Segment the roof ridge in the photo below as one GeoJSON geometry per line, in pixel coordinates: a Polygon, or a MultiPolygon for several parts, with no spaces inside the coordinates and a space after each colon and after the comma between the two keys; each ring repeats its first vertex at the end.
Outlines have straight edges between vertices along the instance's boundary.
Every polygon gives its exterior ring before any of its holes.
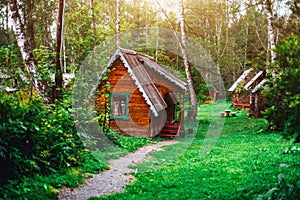
{"type": "Polygon", "coordinates": [[[122,53],[126,53],[135,55],[139,53],[137,52],[136,51],[123,48],[119,48],[119,49],[122,53]]]}

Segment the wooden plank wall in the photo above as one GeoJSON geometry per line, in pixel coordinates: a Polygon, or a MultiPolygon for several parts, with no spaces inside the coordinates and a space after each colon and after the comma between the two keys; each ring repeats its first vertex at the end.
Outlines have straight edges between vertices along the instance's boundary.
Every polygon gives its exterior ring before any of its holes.
{"type": "MultiPolygon", "coordinates": [[[[239,94],[234,91],[232,94],[232,103],[235,109],[248,110],[250,109],[250,91],[245,91],[244,93],[240,94],[239,94]]],[[[246,83],[243,86],[251,80],[255,75],[255,73],[253,72],[249,72],[251,73],[247,76],[245,78],[243,82],[246,83]]]]}
{"type": "Polygon", "coordinates": [[[129,101],[129,120],[111,119],[110,122],[110,126],[114,129],[128,135],[134,136],[149,137],[150,133],[150,108],[143,97],[141,92],[138,90],[136,85],[134,81],[123,64],[120,59],[117,59],[110,68],[111,72],[108,79],[111,85],[111,92],[129,92],[131,93],[129,101]]]}

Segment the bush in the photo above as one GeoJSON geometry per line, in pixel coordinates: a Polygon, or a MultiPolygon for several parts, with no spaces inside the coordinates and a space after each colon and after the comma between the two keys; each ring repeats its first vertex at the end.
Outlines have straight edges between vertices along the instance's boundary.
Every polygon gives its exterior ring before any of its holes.
{"type": "Polygon", "coordinates": [[[108,129],[105,133],[106,137],[115,145],[129,152],[133,152],[139,148],[148,144],[151,144],[151,140],[145,139],[147,138],[142,138],[130,137],[122,135],[121,134],[114,131],[115,130],[108,129]]]}
{"type": "MultiPolygon", "coordinates": [[[[1,168],[0,179],[3,184],[9,179],[20,179],[31,176],[37,173],[42,175],[46,175],[64,168],[80,166],[88,160],[92,158],[89,153],[83,146],[75,130],[73,129],[74,121],[71,115],[72,110],[64,106],[64,103],[48,106],[44,105],[40,99],[34,97],[30,98],[23,91],[10,95],[4,93],[0,95],[0,149],[0,154],[1,168]]],[[[100,163],[98,167],[104,167],[100,163]]]]}
{"type": "Polygon", "coordinates": [[[285,39],[278,44],[275,51],[277,55],[276,62],[270,67],[269,72],[275,72],[275,76],[271,76],[268,80],[270,84],[266,89],[264,94],[265,94],[267,105],[266,116],[270,124],[270,128],[280,131],[283,131],[285,135],[291,137],[295,137],[297,141],[300,141],[300,87],[298,87],[300,84],[300,37],[292,35],[285,39]]]}

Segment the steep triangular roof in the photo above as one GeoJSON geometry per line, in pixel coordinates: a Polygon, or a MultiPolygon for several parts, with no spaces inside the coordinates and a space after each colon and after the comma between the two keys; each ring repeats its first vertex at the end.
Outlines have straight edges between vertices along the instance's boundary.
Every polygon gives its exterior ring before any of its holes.
{"type": "Polygon", "coordinates": [[[244,87],[246,90],[250,89],[254,87],[256,86],[252,86],[253,84],[254,83],[255,83],[257,79],[261,77],[263,74],[264,76],[264,70],[259,71],[244,87]]]}
{"type": "Polygon", "coordinates": [[[228,90],[230,92],[236,91],[234,90],[237,88],[238,84],[244,80],[245,80],[245,78],[249,75],[252,70],[253,69],[249,69],[243,72],[243,73],[234,83],[228,90]]]}
{"type": "Polygon", "coordinates": [[[250,92],[255,93],[260,90],[265,83],[266,83],[266,79],[264,79],[250,92]]]}
{"type": "Polygon", "coordinates": [[[111,66],[116,59],[120,58],[127,70],[133,80],[134,80],[137,87],[142,94],[154,115],[154,116],[158,116],[158,113],[167,107],[167,105],[163,98],[160,94],[151,78],[146,69],[150,68],[158,74],[163,77],[167,80],[175,85],[182,90],[186,90],[186,83],[156,63],[151,57],[144,54],[138,53],[134,51],[120,48],[116,50],[114,54],[111,58],[106,69],[111,66]]]}

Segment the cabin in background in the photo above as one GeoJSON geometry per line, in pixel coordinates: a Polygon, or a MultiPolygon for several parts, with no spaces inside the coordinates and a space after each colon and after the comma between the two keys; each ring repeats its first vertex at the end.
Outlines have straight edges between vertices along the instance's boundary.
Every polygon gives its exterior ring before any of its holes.
{"type": "Polygon", "coordinates": [[[266,79],[262,79],[254,88],[251,92],[250,96],[251,102],[251,104],[249,112],[249,116],[253,116],[258,118],[263,116],[262,111],[264,111],[266,108],[265,101],[263,97],[263,86],[265,85],[266,81],[266,79]]]}
{"type": "MultiPolygon", "coordinates": [[[[126,135],[152,138],[159,135],[164,136],[178,136],[183,120],[183,116],[177,111],[176,107],[180,106],[177,94],[184,94],[186,89],[186,83],[156,63],[153,58],[137,52],[121,48],[116,50],[114,54],[111,58],[102,76],[106,73],[107,79],[101,82],[101,85],[109,83],[109,99],[106,99],[109,104],[109,126],[113,129],[118,131],[126,135]]],[[[178,109],[181,111],[182,107],[178,109]]],[[[101,89],[100,85],[99,90],[101,89]]]]}
{"type": "Polygon", "coordinates": [[[244,87],[255,75],[255,74],[252,69],[249,69],[243,72],[243,73],[234,83],[229,89],[228,91],[232,93],[232,104],[235,109],[242,110],[249,110],[250,108],[250,93],[245,90],[244,91],[244,87]]]}
{"type": "Polygon", "coordinates": [[[263,98],[263,92],[261,89],[264,84],[265,84],[266,80],[265,81],[266,71],[262,70],[256,73],[251,69],[248,69],[240,76],[236,82],[232,85],[228,91],[233,93],[232,94],[232,104],[235,109],[244,110],[249,110],[249,116],[261,117],[262,116],[261,111],[265,110],[265,104],[263,98]]]}

